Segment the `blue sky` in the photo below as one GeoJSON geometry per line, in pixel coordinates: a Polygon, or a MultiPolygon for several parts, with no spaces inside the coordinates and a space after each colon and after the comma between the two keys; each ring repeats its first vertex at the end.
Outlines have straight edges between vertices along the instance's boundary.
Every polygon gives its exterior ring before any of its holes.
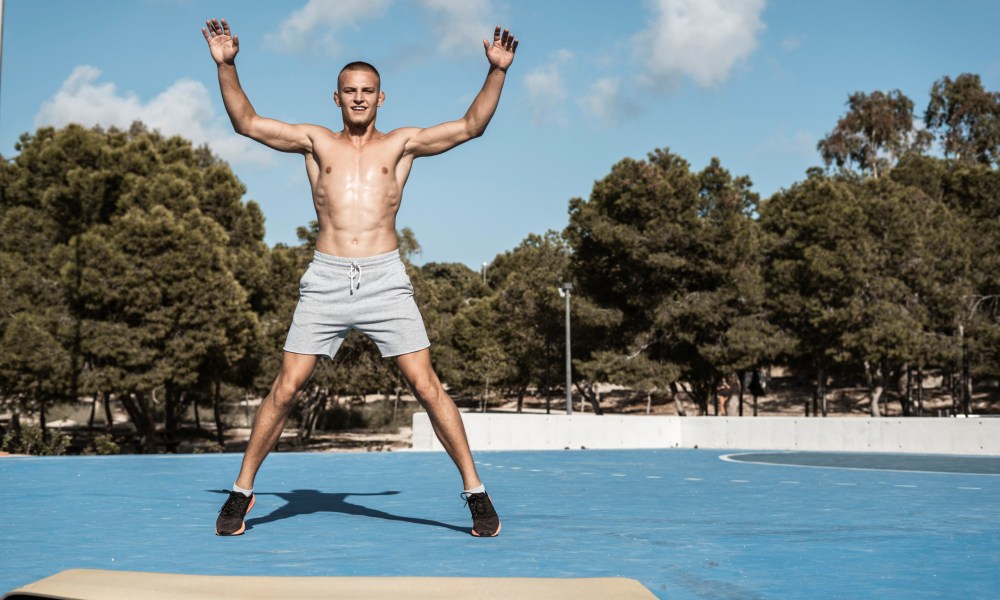
{"type": "Polygon", "coordinates": [[[849,92],[900,89],[913,100],[921,116],[933,82],[945,75],[978,72],[989,90],[1000,90],[999,1],[866,0],[831,2],[743,0],[358,0],[277,2],[258,0],[8,0],[4,2],[2,73],[0,77],[0,153],[10,158],[19,135],[46,124],[126,125],[137,117],[166,132],[208,143],[233,169],[265,212],[268,243],[296,243],[295,228],[314,218],[301,156],[276,153],[233,134],[223,109],[214,66],[200,31],[206,17],[226,17],[242,42],[237,64],[244,88],[259,114],[291,122],[314,122],[339,130],[341,124],[331,98],[338,69],[349,60],[365,59],[381,69],[387,100],[379,114],[379,129],[432,125],[462,116],[487,73],[480,40],[497,24],[508,25],[521,41],[497,114],[484,136],[443,155],[417,160],[405,192],[397,225],[413,228],[424,249],[417,262],[458,261],[475,268],[534,233],[566,227],[568,199],[588,195],[593,184],[623,157],[641,158],[654,148],[669,147],[700,169],[715,155],[736,175],[749,175],[764,198],[802,178],[807,168],[820,162],[814,146],[842,114],[849,92]]]}

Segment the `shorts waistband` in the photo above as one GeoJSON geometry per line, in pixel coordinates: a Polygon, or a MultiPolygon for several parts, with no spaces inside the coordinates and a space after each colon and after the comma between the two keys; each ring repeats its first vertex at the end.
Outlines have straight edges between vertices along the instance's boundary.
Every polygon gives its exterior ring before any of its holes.
{"type": "Polygon", "coordinates": [[[323,253],[318,251],[314,251],[313,261],[326,265],[347,268],[355,267],[374,268],[391,265],[401,262],[400,254],[398,249],[385,253],[368,257],[352,258],[342,257],[323,253]]]}

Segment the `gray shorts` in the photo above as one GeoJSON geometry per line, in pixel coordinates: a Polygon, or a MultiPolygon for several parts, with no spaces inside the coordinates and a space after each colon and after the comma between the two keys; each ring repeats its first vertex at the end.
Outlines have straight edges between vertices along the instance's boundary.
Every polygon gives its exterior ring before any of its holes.
{"type": "Polygon", "coordinates": [[[427,348],[430,344],[421,315],[413,297],[413,288],[397,250],[384,254],[363,258],[344,258],[317,252],[300,281],[300,296],[283,349],[292,353],[334,356],[350,331],[356,329],[371,338],[377,345],[383,357],[397,356],[427,348]]]}

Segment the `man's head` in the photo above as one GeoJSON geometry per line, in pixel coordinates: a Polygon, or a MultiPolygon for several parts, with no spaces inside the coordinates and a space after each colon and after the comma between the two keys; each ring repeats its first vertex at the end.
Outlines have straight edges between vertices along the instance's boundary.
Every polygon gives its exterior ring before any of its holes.
{"type": "Polygon", "coordinates": [[[341,109],[345,126],[353,128],[365,128],[375,120],[377,109],[385,99],[380,87],[380,76],[375,67],[365,62],[357,61],[348,64],[341,70],[338,76],[337,90],[334,95],[335,102],[341,109]]]}

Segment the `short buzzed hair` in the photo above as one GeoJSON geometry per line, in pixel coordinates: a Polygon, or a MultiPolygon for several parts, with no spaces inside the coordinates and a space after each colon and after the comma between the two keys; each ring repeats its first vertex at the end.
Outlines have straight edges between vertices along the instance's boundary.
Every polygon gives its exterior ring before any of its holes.
{"type": "Polygon", "coordinates": [[[380,88],[381,78],[379,72],[374,66],[369,63],[362,61],[356,61],[349,63],[343,67],[338,75],[338,88],[340,78],[346,71],[367,71],[373,73],[378,79],[380,88]]]}

